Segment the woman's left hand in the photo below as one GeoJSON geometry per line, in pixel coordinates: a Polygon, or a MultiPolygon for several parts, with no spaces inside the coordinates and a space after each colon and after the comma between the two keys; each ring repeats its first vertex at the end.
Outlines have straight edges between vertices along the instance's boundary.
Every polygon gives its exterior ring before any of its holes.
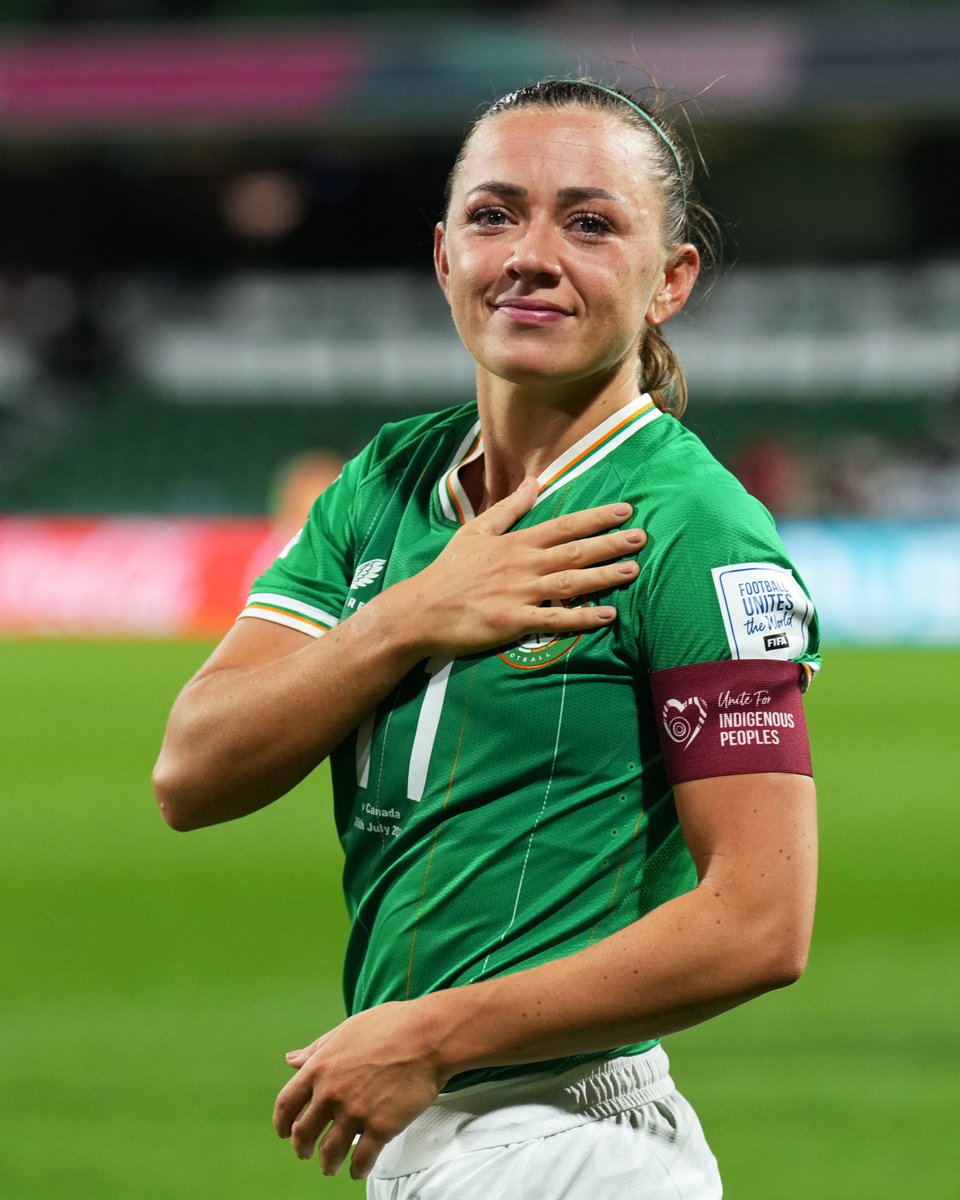
{"type": "Polygon", "coordinates": [[[350,1175],[356,1179],[366,1178],[384,1146],[431,1104],[447,1079],[430,1044],[429,997],[422,1000],[387,1003],[353,1016],[306,1047],[287,1053],[287,1063],[298,1072],[279,1094],[274,1111],[274,1125],[280,1137],[289,1137],[299,1158],[311,1158],[318,1143],[321,1163],[325,1174],[337,1175],[355,1139],[350,1175]]]}

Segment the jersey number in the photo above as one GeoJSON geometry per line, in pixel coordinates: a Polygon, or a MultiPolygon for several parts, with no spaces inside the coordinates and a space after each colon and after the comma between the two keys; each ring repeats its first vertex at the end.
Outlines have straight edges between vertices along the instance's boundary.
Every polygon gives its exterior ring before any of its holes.
{"type": "MultiPolygon", "coordinates": [[[[434,657],[425,662],[425,670],[431,676],[424,693],[409,762],[407,782],[407,798],[417,802],[421,801],[425,788],[427,773],[439,725],[442,708],[453,660],[434,657]]],[[[375,722],[375,712],[368,715],[358,728],[356,758],[358,786],[368,787],[370,758],[375,722]]]]}

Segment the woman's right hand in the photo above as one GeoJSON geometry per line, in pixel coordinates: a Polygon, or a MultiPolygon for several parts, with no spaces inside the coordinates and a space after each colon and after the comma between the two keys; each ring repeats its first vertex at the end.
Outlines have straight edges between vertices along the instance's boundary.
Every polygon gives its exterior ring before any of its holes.
{"type": "Polygon", "coordinates": [[[647,541],[644,530],[618,528],[632,513],[632,506],[623,502],[561,515],[524,530],[513,528],[534,505],[537,495],[536,479],[526,479],[517,490],[460,528],[430,566],[394,587],[404,592],[404,606],[416,626],[415,637],[425,656],[452,658],[493,649],[537,632],[562,633],[583,631],[611,624],[617,613],[611,605],[567,606],[549,603],[583,597],[633,581],[640,568],[635,560],[623,556],[636,554],[647,541]]]}

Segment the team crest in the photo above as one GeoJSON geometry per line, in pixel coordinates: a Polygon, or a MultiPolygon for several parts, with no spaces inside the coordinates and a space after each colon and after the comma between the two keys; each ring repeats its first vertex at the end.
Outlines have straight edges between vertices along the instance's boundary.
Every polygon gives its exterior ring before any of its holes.
{"type": "MultiPolygon", "coordinates": [[[[522,670],[535,669],[549,665],[567,653],[582,638],[582,633],[566,633],[557,635],[549,632],[532,633],[508,649],[499,653],[499,657],[510,666],[522,670]]],[[[559,606],[573,608],[580,607],[585,603],[581,597],[576,597],[570,600],[550,600],[544,607],[559,606]]]]}

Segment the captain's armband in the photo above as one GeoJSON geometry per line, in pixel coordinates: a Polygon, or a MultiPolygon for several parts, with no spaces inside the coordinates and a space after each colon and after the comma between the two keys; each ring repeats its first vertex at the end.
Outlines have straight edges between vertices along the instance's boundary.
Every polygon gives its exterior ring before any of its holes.
{"type": "Polygon", "coordinates": [[[672,668],[650,674],[655,716],[670,785],[704,778],[736,774],[778,772],[812,776],[810,753],[801,695],[806,682],[805,668],[797,662],[733,659],[672,668]]]}

